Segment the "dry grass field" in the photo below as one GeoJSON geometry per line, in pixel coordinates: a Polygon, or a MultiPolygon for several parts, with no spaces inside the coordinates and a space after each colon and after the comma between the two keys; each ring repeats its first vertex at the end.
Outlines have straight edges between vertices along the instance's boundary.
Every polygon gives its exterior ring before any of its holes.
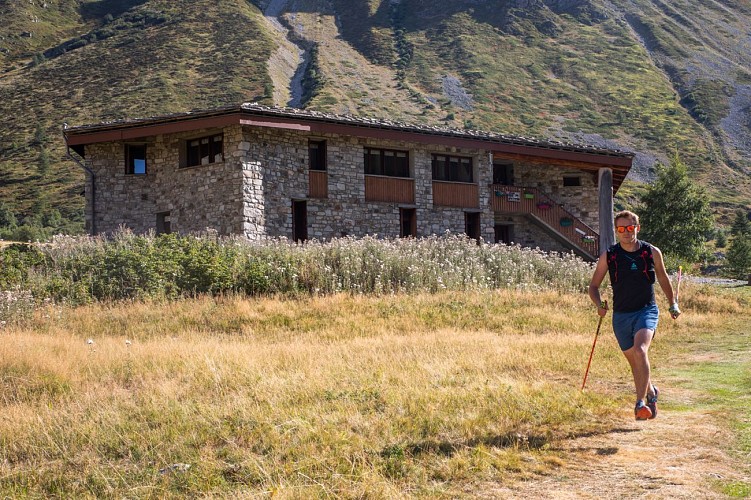
{"type": "Polygon", "coordinates": [[[684,315],[677,322],[663,317],[653,349],[655,376],[665,395],[657,421],[633,423],[630,375],[609,328],[604,324],[585,392],[579,390],[596,326],[596,317],[585,295],[510,291],[371,296],[340,295],[291,300],[225,297],[167,302],[134,302],[39,310],[31,321],[0,329],[0,495],[7,497],[77,497],[162,498],[190,496],[307,498],[518,497],[594,498],[651,495],[658,498],[742,496],[749,493],[748,456],[751,446],[747,409],[749,382],[748,328],[751,324],[751,295],[688,284],[681,290],[684,315]],[[699,448],[674,468],[665,465],[663,452],[674,456],[679,446],[699,448]],[[701,368],[725,358],[731,379],[701,368]],[[663,463],[662,468],[640,467],[643,459],[663,463]],[[646,459],[639,446],[647,438],[646,459]],[[694,480],[675,481],[679,473],[694,480]]]}

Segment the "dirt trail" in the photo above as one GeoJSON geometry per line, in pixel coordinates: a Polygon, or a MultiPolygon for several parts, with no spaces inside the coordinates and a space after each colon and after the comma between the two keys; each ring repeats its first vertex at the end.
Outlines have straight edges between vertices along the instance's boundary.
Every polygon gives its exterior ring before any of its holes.
{"type": "MultiPolygon", "coordinates": [[[[558,447],[568,455],[565,465],[550,475],[505,488],[490,487],[477,496],[491,498],[542,498],[575,499],[630,498],[670,499],[728,498],[706,487],[714,481],[730,482],[749,481],[747,464],[723,451],[731,437],[718,420],[723,416],[697,408],[690,411],[677,411],[661,410],[656,419],[637,423],[630,412],[624,412],[622,426],[605,433],[565,441],[558,447]]],[[[692,404],[690,393],[669,394],[663,389],[663,396],[682,406],[692,404]]]]}

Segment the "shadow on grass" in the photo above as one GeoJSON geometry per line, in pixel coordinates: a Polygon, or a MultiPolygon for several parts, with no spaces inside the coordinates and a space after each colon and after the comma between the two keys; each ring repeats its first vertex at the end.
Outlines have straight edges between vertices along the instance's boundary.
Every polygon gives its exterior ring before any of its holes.
{"type": "Polygon", "coordinates": [[[450,457],[462,449],[473,448],[481,445],[498,448],[509,448],[530,450],[535,449],[541,449],[550,442],[546,436],[527,435],[518,433],[510,433],[505,435],[495,436],[490,436],[460,441],[434,440],[426,440],[419,442],[402,445],[391,445],[384,448],[381,452],[381,456],[386,458],[405,454],[415,456],[430,453],[450,457]]]}
{"type": "MultiPolygon", "coordinates": [[[[483,437],[461,441],[435,440],[426,440],[414,443],[409,443],[402,445],[390,445],[382,449],[380,455],[386,458],[405,454],[414,456],[429,453],[450,457],[462,449],[473,448],[480,445],[497,448],[509,448],[523,450],[539,450],[549,446],[551,442],[557,439],[541,435],[530,435],[519,433],[509,433],[503,435],[483,437]]],[[[639,432],[641,430],[634,428],[615,428],[609,430],[585,432],[569,436],[568,439],[575,439],[607,434],[639,432]]],[[[609,455],[617,453],[618,448],[591,448],[599,455],[609,455]]],[[[560,448],[547,448],[555,451],[560,448]]]]}

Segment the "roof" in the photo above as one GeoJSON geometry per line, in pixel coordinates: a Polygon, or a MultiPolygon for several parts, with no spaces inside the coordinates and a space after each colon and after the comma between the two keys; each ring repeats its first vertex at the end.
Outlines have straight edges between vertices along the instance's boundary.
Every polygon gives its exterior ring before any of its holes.
{"type": "Polygon", "coordinates": [[[84,145],[93,143],[135,139],[158,134],[178,132],[236,124],[307,131],[313,133],[333,133],[435,144],[443,144],[460,147],[486,149],[493,152],[494,156],[502,158],[562,163],[580,168],[595,170],[603,167],[613,168],[614,190],[622,182],[631,166],[634,156],[633,152],[596,146],[497,133],[488,131],[460,129],[420,124],[412,124],[377,118],[338,114],[309,110],[265,106],[257,103],[244,104],[145,118],[113,121],[65,128],[66,139],[69,145],[82,155],[84,145]]]}

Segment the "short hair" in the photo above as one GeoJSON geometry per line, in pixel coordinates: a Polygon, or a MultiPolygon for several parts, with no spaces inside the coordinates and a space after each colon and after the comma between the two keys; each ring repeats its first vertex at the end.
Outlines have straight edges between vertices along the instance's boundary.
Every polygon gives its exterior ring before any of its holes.
{"type": "Polygon", "coordinates": [[[638,215],[631,211],[627,210],[623,210],[615,214],[614,219],[614,224],[618,219],[630,217],[631,218],[635,221],[636,225],[639,225],[639,219],[638,215]]]}

